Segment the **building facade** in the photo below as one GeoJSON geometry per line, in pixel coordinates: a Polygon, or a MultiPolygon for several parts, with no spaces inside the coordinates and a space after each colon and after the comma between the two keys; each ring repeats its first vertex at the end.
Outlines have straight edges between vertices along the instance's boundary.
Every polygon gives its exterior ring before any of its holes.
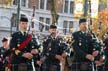
{"type": "MultiPolygon", "coordinates": [[[[35,15],[34,20],[35,18],[34,23],[34,28],[37,32],[41,33],[40,32],[44,33],[43,35],[48,32],[48,26],[52,23],[52,19],[50,9],[50,4],[49,6],[50,0],[20,0],[20,13],[26,15],[27,15],[27,16],[29,19],[29,23],[31,26],[31,20],[33,12],[33,8],[35,5],[35,15]]],[[[8,35],[9,37],[11,33],[15,31],[16,31],[17,23],[16,24],[17,16],[17,8],[18,0],[1,0],[0,3],[0,39],[1,41],[2,37],[6,37],[4,36],[5,34],[7,38],[8,35]],[[7,5],[7,9],[6,7],[7,5]]],[[[77,28],[78,30],[77,26],[78,28],[78,19],[75,19],[73,15],[74,9],[74,0],[54,0],[55,2],[55,4],[56,8],[55,6],[58,15],[59,15],[58,23],[57,24],[59,33],[65,34],[69,34],[70,33],[70,29],[73,28],[77,28]]]]}

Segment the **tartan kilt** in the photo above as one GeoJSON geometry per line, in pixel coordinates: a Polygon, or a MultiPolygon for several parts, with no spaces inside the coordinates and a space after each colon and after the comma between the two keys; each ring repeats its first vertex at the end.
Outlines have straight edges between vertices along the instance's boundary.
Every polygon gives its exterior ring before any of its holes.
{"type": "Polygon", "coordinates": [[[1,63],[0,64],[0,71],[4,71],[5,69],[5,65],[1,63]]]}
{"type": "Polygon", "coordinates": [[[32,65],[30,64],[22,63],[20,64],[12,64],[11,69],[11,71],[33,71],[32,65]]]}
{"type": "Polygon", "coordinates": [[[60,71],[60,64],[53,64],[45,63],[45,61],[42,65],[42,71],[60,71]]]}
{"type": "Polygon", "coordinates": [[[103,71],[108,71],[108,67],[104,66],[103,71]]]}
{"type": "Polygon", "coordinates": [[[90,62],[72,62],[71,69],[71,71],[92,71],[92,63],[90,62]]]}
{"type": "Polygon", "coordinates": [[[104,67],[104,71],[108,71],[108,60],[106,60],[105,63],[104,67]]]}

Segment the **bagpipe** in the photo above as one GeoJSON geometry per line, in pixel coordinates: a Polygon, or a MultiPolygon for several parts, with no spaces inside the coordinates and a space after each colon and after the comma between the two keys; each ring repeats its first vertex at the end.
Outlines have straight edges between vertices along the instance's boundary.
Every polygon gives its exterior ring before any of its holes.
{"type": "MultiPolygon", "coordinates": [[[[98,50],[98,52],[99,52],[97,56],[95,56],[92,62],[92,71],[97,71],[98,69],[98,67],[102,66],[104,64],[105,60],[104,48],[105,46],[103,42],[103,39],[99,37],[100,36],[96,33],[94,33],[92,29],[90,28],[92,28],[91,25],[89,26],[87,31],[89,35],[91,35],[93,43],[93,47],[95,47],[95,49],[93,49],[93,51],[98,50]]],[[[100,31],[100,27],[101,27],[99,24],[99,29],[100,31]]]]}

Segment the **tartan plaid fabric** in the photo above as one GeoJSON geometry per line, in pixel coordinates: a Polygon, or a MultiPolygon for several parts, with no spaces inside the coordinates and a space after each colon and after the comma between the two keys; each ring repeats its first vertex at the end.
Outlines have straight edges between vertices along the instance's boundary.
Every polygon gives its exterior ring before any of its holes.
{"type": "MultiPolygon", "coordinates": [[[[71,66],[71,71],[93,71],[93,64],[90,62],[73,62],[71,66]]],[[[103,64],[99,66],[96,66],[94,63],[94,71],[108,71],[108,67],[107,67],[103,64]]]]}
{"type": "Polygon", "coordinates": [[[49,64],[43,63],[42,67],[42,71],[60,71],[60,65],[58,64],[49,64]]]}
{"type": "MultiPolygon", "coordinates": [[[[67,71],[93,71],[92,65],[93,66],[91,62],[73,62],[71,66],[70,70],[67,71]]],[[[41,67],[35,67],[35,70],[38,71],[62,71],[60,69],[60,65],[58,64],[49,64],[43,63],[41,67]]],[[[29,64],[12,64],[11,69],[11,71],[33,71],[32,66],[29,64]]],[[[96,67],[94,64],[95,68],[94,66],[95,71],[96,71],[97,68],[97,71],[108,71],[108,67],[103,65],[96,67]]],[[[3,71],[5,70],[0,70],[3,71]]]]}
{"type": "Polygon", "coordinates": [[[21,63],[23,64],[12,64],[11,69],[11,71],[33,71],[32,65],[30,64],[25,64],[21,63]]]}
{"type": "Polygon", "coordinates": [[[4,65],[1,63],[0,64],[0,71],[4,71],[5,69],[4,65]]]}
{"type": "MultiPolygon", "coordinates": [[[[102,71],[108,71],[108,67],[104,66],[102,71]]],[[[101,71],[101,70],[100,69],[100,71],[101,71]]]]}
{"type": "Polygon", "coordinates": [[[89,62],[73,62],[71,67],[71,71],[92,71],[92,64],[89,62]]]}

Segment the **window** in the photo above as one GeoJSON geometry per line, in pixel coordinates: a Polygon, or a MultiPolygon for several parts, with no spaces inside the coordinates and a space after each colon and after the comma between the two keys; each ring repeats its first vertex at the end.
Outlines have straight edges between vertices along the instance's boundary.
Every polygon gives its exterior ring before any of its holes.
{"type": "Polygon", "coordinates": [[[40,17],[39,20],[40,21],[39,24],[39,28],[40,32],[42,32],[44,28],[44,24],[41,22],[44,22],[44,18],[42,17],[40,17]]]}
{"type": "Polygon", "coordinates": [[[64,21],[63,26],[64,30],[63,28],[63,32],[64,34],[71,33],[70,29],[73,28],[73,21],[64,21]]]}
{"type": "Polygon", "coordinates": [[[17,5],[17,1],[19,0],[13,0],[13,5],[17,5]]]}
{"type": "Polygon", "coordinates": [[[50,10],[50,4],[51,0],[47,0],[47,4],[46,9],[49,10],[50,10]]]}
{"type": "Polygon", "coordinates": [[[26,0],[21,0],[21,6],[26,7],[26,0]]]}
{"type": "Polygon", "coordinates": [[[69,34],[71,32],[70,29],[73,28],[73,21],[70,21],[69,24],[69,34]]]}
{"type": "Polygon", "coordinates": [[[70,0],[64,0],[64,8],[63,6],[64,10],[63,8],[63,13],[69,13],[73,14],[74,10],[74,1],[70,0]]]}
{"type": "Polygon", "coordinates": [[[69,1],[65,0],[64,7],[64,13],[68,13],[68,2],[69,1]]]}
{"type": "Polygon", "coordinates": [[[44,9],[45,0],[40,0],[40,9],[44,9]]]}
{"type": "MultiPolygon", "coordinates": [[[[11,19],[11,23],[12,27],[17,27],[17,14],[15,13],[13,13],[11,19]]],[[[23,14],[21,14],[21,16],[26,16],[23,14]]]]}
{"type": "Polygon", "coordinates": [[[72,1],[70,1],[70,13],[72,13],[73,15],[74,9],[74,2],[72,1]]]}
{"type": "Polygon", "coordinates": [[[66,34],[67,32],[67,23],[69,22],[65,21],[64,20],[63,27],[63,33],[66,34]]]}
{"type": "Polygon", "coordinates": [[[48,26],[50,23],[50,18],[46,18],[46,24],[49,24],[47,25],[46,25],[45,30],[48,31],[49,30],[49,26],[48,26]]]}

